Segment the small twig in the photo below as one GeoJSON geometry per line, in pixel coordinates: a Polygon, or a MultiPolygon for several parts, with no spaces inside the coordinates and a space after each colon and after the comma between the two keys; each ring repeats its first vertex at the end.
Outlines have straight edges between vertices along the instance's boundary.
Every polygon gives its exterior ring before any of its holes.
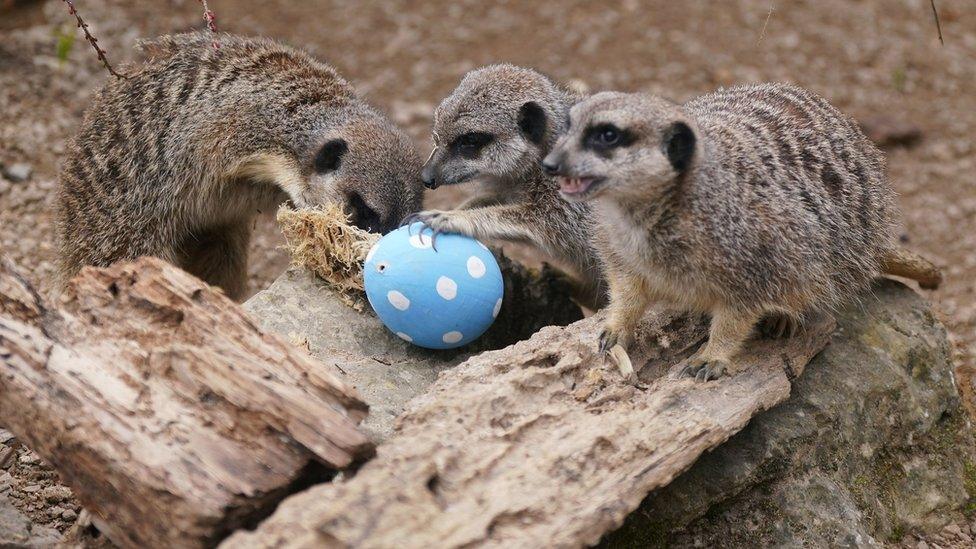
{"type": "Polygon", "coordinates": [[[203,7],[204,11],[204,18],[207,23],[207,26],[213,35],[214,37],[212,43],[214,49],[220,50],[220,46],[216,39],[218,32],[215,20],[216,21],[215,13],[211,10],[209,8],[207,0],[199,0],[203,7]]]}
{"type": "Polygon", "coordinates": [[[769,22],[774,10],[774,4],[772,0],[771,0],[769,5],[769,9],[761,31],[761,34],[757,42],[757,46],[762,42],[765,36],[766,30],[769,22]]]}
{"type": "Polygon", "coordinates": [[[76,18],[78,27],[82,29],[87,40],[95,50],[98,58],[109,72],[118,79],[124,79],[128,77],[115,71],[108,61],[106,56],[106,52],[99,47],[97,43],[97,39],[90,33],[88,24],[83,20],[73,4],[72,0],[62,0],[69,8],[69,13],[76,18]]]}
{"type": "Polygon", "coordinates": [[[944,46],[944,42],[943,37],[939,15],[935,4],[935,0],[930,0],[930,3],[938,33],[940,44],[944,46]]]}

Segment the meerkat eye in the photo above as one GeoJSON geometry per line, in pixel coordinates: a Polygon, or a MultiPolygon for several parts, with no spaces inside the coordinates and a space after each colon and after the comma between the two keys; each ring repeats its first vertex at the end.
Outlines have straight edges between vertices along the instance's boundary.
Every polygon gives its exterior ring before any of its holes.
{"type": "Polygon", "coordinates": [[[613,128],[607,128],[602,131],[598,134],[600,142],[605,145],[611,146],[616,144],[619,140],[619,133],[613,128]]]}
{"type": "Polygon", "coordinates": [[[342,139],[334,139],[325,143],[318,152],[314,160],[314,168],[317,173],[327,173],[338,169],[343,156],[348,149],[347,143],[342,139]]]}
{"type": "Polygon", "coordinates": [[[480,132],[470,132],[460,136],[455,140],[454,147],[461,156],[471,159],[477,156],[485,146],[489,144],[494,138],[491,134],[480,132]]]}
{"type": "Polygon", "coordinates": [[[633,140],[630,133],[611,124],[600,124],[589,128],[585,133],[583,139],[584,147],[594,150],[601,151],[605,151],[630,144],[633,140]]]}

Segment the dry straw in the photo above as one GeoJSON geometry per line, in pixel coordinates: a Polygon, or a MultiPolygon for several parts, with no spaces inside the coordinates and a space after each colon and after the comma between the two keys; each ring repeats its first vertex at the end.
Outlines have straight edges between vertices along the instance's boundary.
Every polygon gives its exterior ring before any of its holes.
{"type": "Polygon", "coordinates": [[[349,224],[348,217],[338,205],[329,204],[320,208],[295,210],[283,205],[277,213],[277,220],[287,241],[287,246],[292,258],[292,264],[307,268],[327,283],[350,305],[361,310],[363,305],[362,294],[364,287],[362,265],[369,250],[379,239],[380,235],[367,232],[349,224]]]}

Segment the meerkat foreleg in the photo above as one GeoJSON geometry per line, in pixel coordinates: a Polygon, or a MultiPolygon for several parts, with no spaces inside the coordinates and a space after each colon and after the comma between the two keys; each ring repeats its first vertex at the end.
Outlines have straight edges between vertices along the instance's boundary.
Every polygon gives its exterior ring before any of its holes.
{"type": "Polygon", "coordinates": [[[643,279],[630,273],[610,267],[606,273],[610,296],[607,321],[604,329],[599,337],[599,353],[608,354],[615,345],[621,345],[625,350],[630,342],[637,325],[649,304],[650,296],[643,279]]]}
{"type": "Polygon", "coordinates": [[[731,359],[741,348],[743,344],[749,337],[754,326],[760,318],[760,314],[727,309],[717,309],[712,315],[709,338],[706,344],[695,356],[691,357],[680,373],[704,381],[720,378],[731,365],[731,359]]]}
{"type": "Polygon", "coordinates": [[[460,233],[481,240],[500,240],[531,243],[549,251],[550,247],[549,237],[544,231],[544,225],[538,220],[538,215],[531,212],[529,207],[523,204],[499,205],[461,210],[442,211],[438,210],[429,210],[410,215],[404,221],[404,225],[419,221],[432,229],[437,233],[460,233]]]}
{"type": "Polygon", "coordinates": [[[493,206],[500,205],[503,201],[503,197],[491,192],[477,195],[463,202],[457,206],[456,210],[468,210],[493,206]]]}

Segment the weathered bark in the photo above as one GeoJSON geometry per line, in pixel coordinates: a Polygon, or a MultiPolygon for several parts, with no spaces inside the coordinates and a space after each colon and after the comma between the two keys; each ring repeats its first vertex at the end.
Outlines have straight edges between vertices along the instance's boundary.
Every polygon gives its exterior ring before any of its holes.
{"type": "Polygon", "coordinates": [[[355,391],[342,381],[334,366],[319,364],[300,349],[258,328],[239,306],[191,276],[157,259],[145,259],[106,269],[85,269],[68,287],[55,308],[44,303],[7,261],[0,266],[0,423],[56,468],[110,539],[123,547],[196,547],[212,545],[232,531],[261,519],[285,494],[326,469],[316,462],[340,468],[372,452],[372,446],[356,426],[367,412],[355,391]]]}
{"type": "Polygon", "coordinates": [[[743,361],[748,367],[734,376],[707,383],[674,378],[672,374],[705,336],[703,322],[650,313],[642,325],[640,342],[630,353],[643,381],[636,386],[624,383],[613,366],[595,355],[594,347],[601,325],[601,314],[564,328],[545,328],[527,341],[502,350],[483,353],[440,375],[429,391],[413,400],[390,439],[378,448],[378,455],[348,481],[316,486],[287,499],[254,532],[238,532],[225,542],[226,547],[286,546],[427,547],[495,546],[516,547],[571,547],[596,543],[605,532],[618,526],[651,490],[666,484],[703,454],[741,429],[753,415],[784,400],[790,394],[790,381],[826,343],[833,324],[826,321],[810,326],[803,335],[786,341],[753,343],[743,361]]]}

